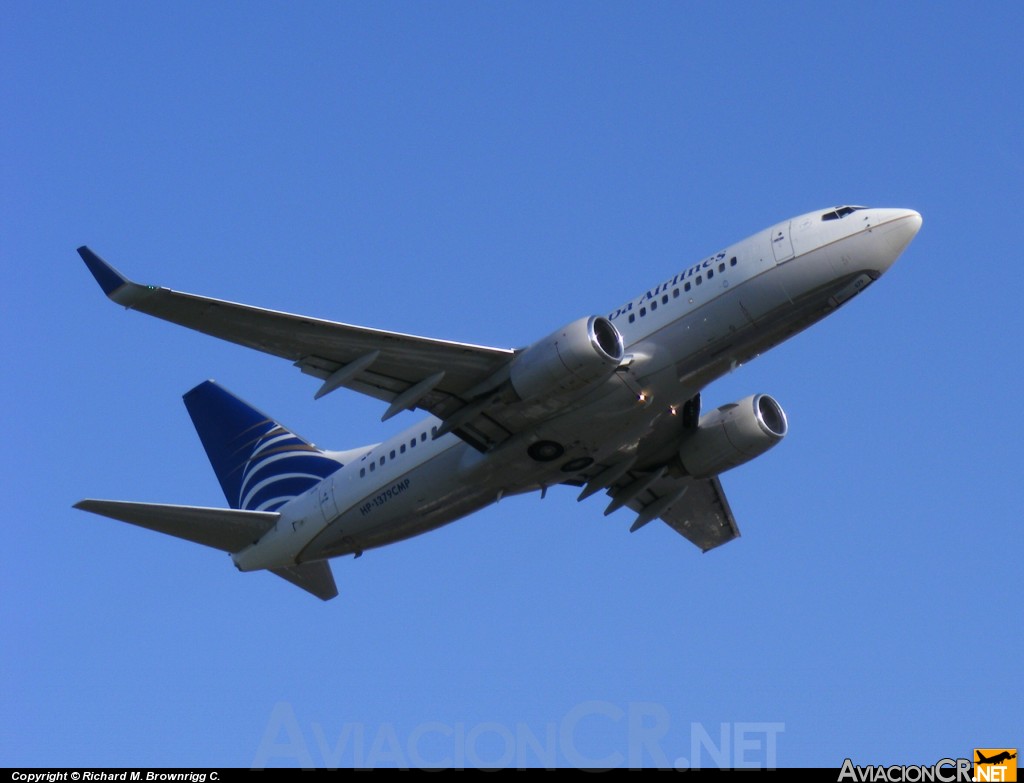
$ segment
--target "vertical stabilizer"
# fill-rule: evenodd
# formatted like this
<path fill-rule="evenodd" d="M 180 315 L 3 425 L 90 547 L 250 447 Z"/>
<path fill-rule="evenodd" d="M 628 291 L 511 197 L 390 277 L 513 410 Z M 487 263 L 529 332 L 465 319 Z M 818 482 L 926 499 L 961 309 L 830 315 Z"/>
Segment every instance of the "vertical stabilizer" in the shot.
<path fill-rule="evenodd" d="M 274 511 L 343 466 L 340 462 L 211 381 L 206 381 L 186 393 L 183 399 L 228 502 L 232 508 L 260 511 Z"/>

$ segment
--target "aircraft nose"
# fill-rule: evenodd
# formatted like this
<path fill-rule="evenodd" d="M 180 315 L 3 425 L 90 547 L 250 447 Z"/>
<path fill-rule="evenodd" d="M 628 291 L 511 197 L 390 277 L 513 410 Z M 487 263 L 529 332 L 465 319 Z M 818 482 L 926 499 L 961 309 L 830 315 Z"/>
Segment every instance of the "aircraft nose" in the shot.
<path fill-rule="evenodd" d="M 888 269 L 894 263 L 917 234 L 922 226 L 922 216 L 912 209 L 880 209 L 867 216 L 870 226 L 866 234 L 876 270 L 881 273 Z"/>
<path fill-rule="evenodd" d="M 894 215 L 886 224 L 886 238 L 893 252 L 894 258 L 899 256 L 903 251 L 916 236 L 922 225 L 923 221 L 922 217 L 917 211 L 907 209 L 903 210 L 894 210 Z"/>

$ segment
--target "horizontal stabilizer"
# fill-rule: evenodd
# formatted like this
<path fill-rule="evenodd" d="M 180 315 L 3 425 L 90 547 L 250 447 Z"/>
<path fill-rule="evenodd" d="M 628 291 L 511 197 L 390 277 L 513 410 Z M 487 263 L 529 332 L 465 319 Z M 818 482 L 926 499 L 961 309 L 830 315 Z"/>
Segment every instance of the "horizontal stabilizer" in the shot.
<path fill-rule="evenodd" d="M 329 600 L 337 596 L 338 592 L 332 571 L 328 561 L 317 561 L 283 568 L 269 569 L 275 574 L 317 597 L 325 601 Z"/>
<path fill-rule="evenodd" d="M 87 511 L 232 553 L 240 551 L 262 537 L 279 519 L 280 513 L 191 506 L 85 499 L 75 504 L 75 508 Z"/>

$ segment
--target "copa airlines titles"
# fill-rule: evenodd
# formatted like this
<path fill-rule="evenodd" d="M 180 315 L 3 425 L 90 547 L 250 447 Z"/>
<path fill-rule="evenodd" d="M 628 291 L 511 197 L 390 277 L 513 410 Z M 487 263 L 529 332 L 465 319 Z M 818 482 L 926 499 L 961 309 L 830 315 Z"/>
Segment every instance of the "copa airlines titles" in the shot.
<path fill-rule="evenodd" d="M 681 272 L 623 306 L 608 316 L 609 320 L 614 320 L 618 317 L 660 296 L 675 287 L 680 283 L 713 266 L 724 261 L 727 255 L 727 251 L 723 251 L 711 256 Z"/>

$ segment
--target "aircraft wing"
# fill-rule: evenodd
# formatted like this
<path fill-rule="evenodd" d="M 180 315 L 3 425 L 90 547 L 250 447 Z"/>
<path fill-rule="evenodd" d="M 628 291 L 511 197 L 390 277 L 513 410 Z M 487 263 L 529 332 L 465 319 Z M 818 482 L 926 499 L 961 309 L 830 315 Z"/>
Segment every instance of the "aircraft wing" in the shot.
<path fill-rule="evenodd" d="M 663 470 L 656 473 L 629 472 L 607 492 L 613 499 L 605 514 L 625 506 L 639 514 L 631 528 L 632 533 L 655 518 L 660 519 L 705 552 L 739 537 L 740 533 L 718 477 L 699 479 L 666 475 Z"/>
<path fill-rule="evenodd" d="M 244 346 L 290 360 L 305 373 L 323 379 L 317 398 L 343 386 L 390 403 L 385 419 L 409 408 L 421 408 L 444 420 L 458 416 L 458 425 L 450 429 L 479 449 L 491 447 L 513 434 L 507 425 L 475 409 L 463 412 L 479 392 L 489 390 L 488 380 L 498 375 L 514 356 L 512 350 L 445 341 L 356 326 L 235 303 L 131 282 L 84 245 L 77 251 L 107 296 L 120 305 Z"/>

